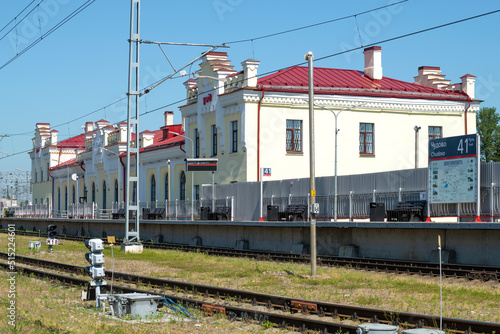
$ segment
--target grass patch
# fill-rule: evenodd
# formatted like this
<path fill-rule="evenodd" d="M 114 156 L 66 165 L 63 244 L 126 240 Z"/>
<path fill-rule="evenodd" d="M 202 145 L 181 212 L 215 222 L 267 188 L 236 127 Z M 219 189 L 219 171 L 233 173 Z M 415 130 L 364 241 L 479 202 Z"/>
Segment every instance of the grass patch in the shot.
<path fill-rule="evenodd" d="M 388 274 L 342 268 L 318 267 L 316 277 L 310 277 L 310 266 L 306 264 L 281 263 L 241 258 L 227 258 L 212 256 L 197 252 L 189 253 L 178 251 L 144 249 L 143 254 L 124 254 L 119 247 L 114 246 L 115 271 L 183 281 L 198 284 L 216 285 L 221 287 L 247 290 L 262 293 L 277 294 L 289 297 L 385 309 L 391 311 L 409 312 L 435 315 L 439 315 L 439 278 Z M 443 284 L 444 305 L 443 316 L 500 323 L 500 285 L 496 283 L 485 283 L 460 279 L 444 279 Z M 54 247 L 56 252 L 49 253 L 42 239 L 42 252 L 35 252 L 28 250 L 28 241 L 37 239 L 31 237 L 17 236 L 17 255 L 25 255 L 83 266 L 88 265 L 83 255 L 88 251 L 82 243 L 63 241 L 63 245 Z M 110 270 L 112 266 L 110 246 L 106 245 L 104 252 L 106 269 Z M 0 233 L 0 245 L 6 245 L 6 235 Z"/>

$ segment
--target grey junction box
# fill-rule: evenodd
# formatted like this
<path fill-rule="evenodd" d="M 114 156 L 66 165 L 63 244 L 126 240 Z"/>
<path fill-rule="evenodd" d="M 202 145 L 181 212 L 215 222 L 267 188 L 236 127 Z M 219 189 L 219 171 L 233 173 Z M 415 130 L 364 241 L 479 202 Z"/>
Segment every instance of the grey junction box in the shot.
<path fill-rule="evenodd" d="M 145 318 L 148 316 L 157 315 L 157 308 L 159 300 L 163 298 L 163 297 L 155 295 L 134 293 L 128 293 L 126 294 L 114 294 L 108 296 L 108 301 L 113 315 L 120 317 L 130 314 L 134 318 Z"/>
<path fill-rule="evenodd" d="M 362 324 L 358 326 L 356 333 L 359 334 L 369 334 L 367 333 L 376 334 L 396 334 L 399 329 L 399 327 L 385 324 L 369 323 L 365 323 L 367 324 Z"/>

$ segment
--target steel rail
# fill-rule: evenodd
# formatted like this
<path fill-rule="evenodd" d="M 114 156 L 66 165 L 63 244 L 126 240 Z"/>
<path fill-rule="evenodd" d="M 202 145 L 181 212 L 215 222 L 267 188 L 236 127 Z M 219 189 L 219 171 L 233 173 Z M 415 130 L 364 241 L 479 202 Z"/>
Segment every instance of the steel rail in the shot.
<path fill-rule="evenodd" d="M 149 285 L 153 287 L 166 288 L 176 291 L 180 291 L 222 300 L 229 299 L 249 303 L 255 306 L 263 306 L 268 308 L 285 312 L 303 312 L 307 314 L 315 314 L 321 317 L 329 317 L 334 318 L 376 322 L 398 325 L 405 324 L 415 328 L 428 327 L 435 327 L 439 322 L 439 317 L 434 316 L 352 306 L 293 298 L 226 288 L 222 288 L 199 284 L 149 277 L 126 273 L 114 272 L 114 278 L 118 281 L 129 283 Z M 500 324 L 452 318 L 445 317 L 442 322 L 445 329 L 459 333 L 491 333 L 500 328 Z M 39 266 L 55 269 L 60 265 L 60 269 L 74 273 L 84 273 L 84 267 L 66 264 L 23 256 L 16 256 L 16 261 Z M 111 278 L 111 272 L 106 271 L 107 278 Z M 7 253 L 0 252 L 0 256 L 7 257 Z"/>
<path fill-rule="evenodd" d="M 300 330 L 314 330 L 323 333 L 336 333 L 340 331 L 343 333 L 354 334 L 356 333 L 357 326 L 345 325 L 322 320 L 311 319 L 276 313 L 257 310 L 255 309 L 224 305 L 223 309 L 226 316 L 230 317 L 235 316 L 245 320 L 255 320 L 262 324 L 268 321 L 273 323 L 282 328 L 290 328 Z M 52 273 L 31 268 L 21 267 L 17 266 L 15 271 L 42 278 L 55 279 L 65 284 L 69 284 L 77 286 L 84 286 L 88 284 L 88 280 Z M 200 309 L 208 303 L 195 299 L 177 296 L 140 289 L 122 286 L 114 286 L 113 288 L 116 292 L 131 293 L 135 292 L 142 293 L 153 294 L 169 298 L 180 304 L 189 305 Z M 0 263 L 0 267 L 9 270 L 9 265 L 5 263 Z M 217 304 L 209 304 L 215 306 Z"/>
<path fill-rule="evenodd" d="M 380 271 L 392 272 L 400 274 L 404 273 L 424 275 L 439 276 L 439 264 L 435 263 L 397 260 L 370 258 L 346 258 L 331 256 L 318 256 L 318 264 L 323 265 Z M 308 255 L 252 250 L 239 250 L 233 249 L 202 246 L 194 246 L 177 244 L 157 243 L 143 242 L 144 248 L 176 250 L 192 252 L 201 252 L 210 255 L 233 257 L 243 257 L 254 258 L 259 260 L 284 261 L 303 263 L 309 263 L 310 259 Z M 459 264 L 442 264 L 442 273 L 444 277 L 473 279 L 477 279 L 485 281 L 494 280 L 500 282 L 500 267 Z M 58 236 L 59 239 L 75 241 L 83 241 L 91 237 L 62 236 Z M 16 234 L 23 235 L 39 235 L 37 232 L 23 231 L 16 231 Z M 46 236 L 46 233 L 41 233 L 41 235 Z M 117 245 L 122 241 L 117 240 Z M 105 241 L 107 238 L 100 238 Z"/>

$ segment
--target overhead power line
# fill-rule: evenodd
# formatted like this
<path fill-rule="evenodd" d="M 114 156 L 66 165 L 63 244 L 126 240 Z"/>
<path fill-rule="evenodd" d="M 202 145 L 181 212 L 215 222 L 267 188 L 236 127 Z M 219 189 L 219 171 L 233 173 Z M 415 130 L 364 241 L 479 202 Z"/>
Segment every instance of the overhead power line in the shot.
<path fill-rule="evenodd" d="M 499 10 L 492 11 L 462 19 L 450 22 L 432 27 L 409 33 L 372 43 L 368 45 L 357 47 L 351 49 L 328 55 L 316 58 L 315 60 L 319 61 L 351 52 L 359 50 L 364 48 L 381 44 L 408 37 L 430 31 L 453 25 L 471 20 L 490 15 L 500 12 L 500 8 Z M 185 97 L 181 99 L 142 113 L 140 116 L 146 115 L 182 102 L 185 101 Z M 62 123 L 56 126 L 65 125 L 102 110 L 107 107 L 123 100 L 123 98 L 106 106 L 67 122 Z M 299 66 L 305 64 L 305 62 L 297 63 L 297 64 L 266 72 L 267 73 L 261 73 L 258 77 L 265 76 L 293 66 Z M 15 153 L 5 157 L 0 157 L 0 160 L 17 154 L 29 152 L 29 150 L 18 153 Z M 198 94 L 202 94 L 214 91 L 216 89 L 211 89 Z M 10 135 L 11 136 L 27 134 L 32 132 L 27 132 L 25 133 Z M 162 81 L 160 80 L 156 82 Z"/>
<path fill-rule="evenodd" d="M 398 2 L 393 3 L 383 6 L 372 9 L 342 17 L 330 20 L 309 25 L 304 26 L 283 31 L 274 33 L 253 38 L 228 42 L 223 43 L 227 45 L 229 44 L 233 44 L 245 42 L 252 42 L 256 40 L 272 37 L 279 35 L 293 32 L 314 27 L 334 22 L 343 20 L 365 14 L 382 9 L 388 7 L 400 4 L 409 0 L 403 0 Z"/>
<path fill-rule="evenodd" d="M 5 29 L 13 22 L 17 20 L 18 16 L 19 16 L 30 6 L 36 1 L 34 0 L 33 0 L 19 13 L 10 21 L 3 27 L 0 31 L 1 32 Z M 27 15 L 20 20 L 18 24 L 23 21 L 26 17 L 26 16 L 30 14 L 34 9 L 32 9 Z M 16 24 L 9 32 L 18 25 Z M 41 0 L 39 4 L 38 5 L 43 1 L 45 0 Z M 4 38 L 5 36 L 1 38 L 0 39 L 0 40 Z"/>
<path fill-rule="evenodd" d="M 93 3 L 96 0 L 89 0 L 83 4 L 78 8 L 50 29 L 39 38 L 32 43 L 17 54 L 1 66 L 0 65 L 0 70 L 1 70 L 15 60 L 28 51 L 37 44 L 50 35 L 58 29 L 77 15 Z"/>

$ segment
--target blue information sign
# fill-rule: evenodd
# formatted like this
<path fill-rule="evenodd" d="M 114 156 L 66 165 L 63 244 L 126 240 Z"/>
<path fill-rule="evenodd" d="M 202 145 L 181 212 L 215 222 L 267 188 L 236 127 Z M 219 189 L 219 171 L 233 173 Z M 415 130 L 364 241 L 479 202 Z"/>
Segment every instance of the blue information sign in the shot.
<path fill-rule="evenodd" d="M 442 159 L 447 159 L 468 157 L 472 157 L 477 156 L 477 141 L 476 134 L 471 135 L 459 136 L 453 137 L 441 138 L 429 140 L 429 161 L 437 160 Z"/>
<path fill-rule="evenodd" d="M 429 141 L 429 199 L 430 203 L 467 203 L 476 202 L 478 198 L 479 174 L 479 164 L 478 153 L 479 136 L 475 134 L 469 135 L 453 137 L 433 139 Z"/>

